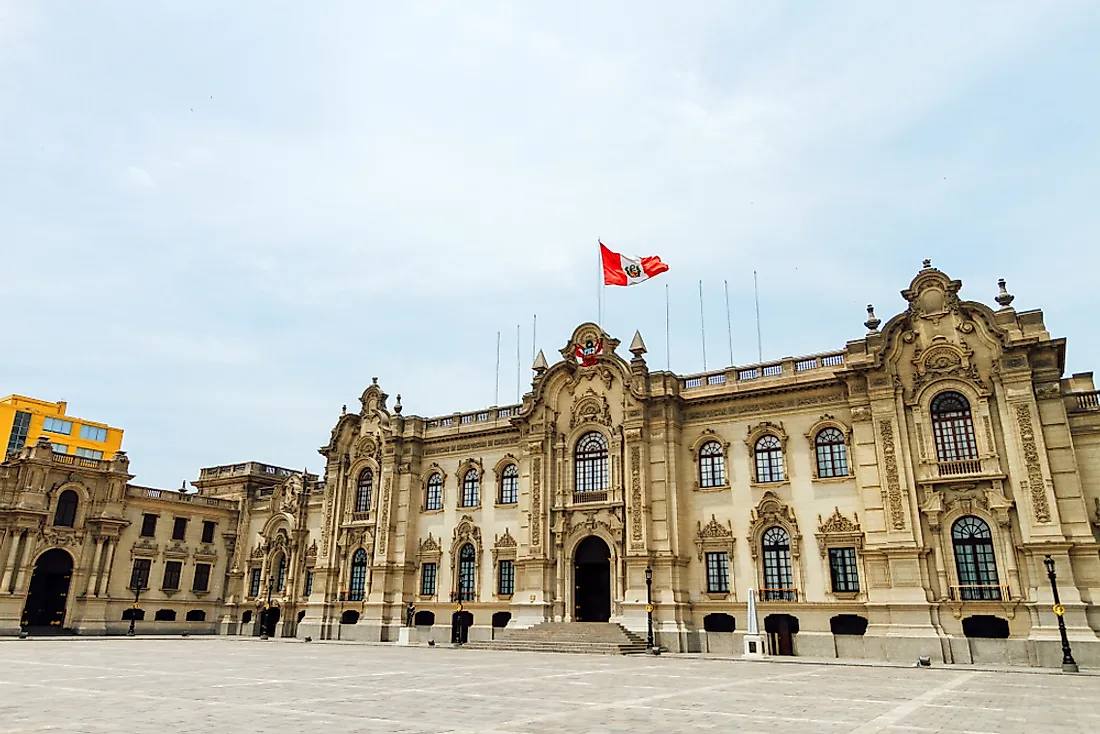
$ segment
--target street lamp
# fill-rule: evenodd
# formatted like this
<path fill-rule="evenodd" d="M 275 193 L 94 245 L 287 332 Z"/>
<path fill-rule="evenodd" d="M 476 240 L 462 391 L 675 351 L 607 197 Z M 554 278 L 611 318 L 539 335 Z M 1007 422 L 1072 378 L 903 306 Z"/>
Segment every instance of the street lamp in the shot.
<path fill-rule="evenodd" d="M 139 574 L 135 580 L 135 600 L 132 607 L 130 615 L 130 619 L 127 636 L 135 636 L 135 623 L 137 614 L 139 607 L 139 602 L 140 594 L 146 583 L 146 579 L 144 574 Z"/>
<path fill-rule="evenodd" d="M 652 650 L 654 646 L 652 592 L 652 568 L 647 566 L 645 573 L 647 592 L 647 603 L 646 607 L 647 615 L 647 649 Z"/>
<path fill-rule="evenodd" d="M 268 640 L 268 635 L 267 631 L 268 627 L 268 618 L 271 601 L 272 587 L 272 579 L 269 577 L 267 581 L 267 590 L 266 599 L 261 616 L 261 633 L 260 640 Z"/>
<path fill-rule="evenodd" d="M 1061 604 L 1056 583 L 1055 563 L 1050 555 L 1046 555 L 1044 561 L 1052 590 L 1054 603 L 1053 610 L 1057 617 L 1063 653 L 1062 672 L 1078 672 L 1078 666 L 1073 658 L 1064 622 L 1064 608 Z"/>

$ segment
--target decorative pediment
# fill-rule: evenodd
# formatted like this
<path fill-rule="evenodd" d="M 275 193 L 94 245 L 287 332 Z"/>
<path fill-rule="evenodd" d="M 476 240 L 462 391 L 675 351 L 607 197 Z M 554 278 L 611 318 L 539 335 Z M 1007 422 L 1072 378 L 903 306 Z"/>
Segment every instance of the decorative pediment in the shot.
<path fill-rule="evenodd" d="M 596 365 L 601 357 L 606 354 L 612 354 L 621 342 L 608 336 L 597 324 L 589 322 L 577 327 L 570 340 L 561 351 L 563 359 L 570 363 L 585 367 L 591 367 Z"/>
<path fill-rule="evenodd" d="M 989 484 L 967 483 L 959 483 L 942 485 L 936 488 L 926 487 L 927 496 L 920 510 L 927 518 L 931 527 L 938 528 L 945 518 L 952 520 L 956 517 L 968 514 L 984 515 L 994 520 L 999 526 L 1006 527 L 1010 522 L 1010 511 L 1015 502 L 1004 495 L 1002 480 L 993 480 Z"/>
<path fill-rule="evenodd" d="M 306 559 L 307 563 L 312 563 L 316 561 L 318 553 L 318 547 L 315 539 L 307 550 L 306 555 Z"/>
<path fill-rule="evenodd" d="M 46 544 L 52 546 L 61 546 L 79 549 L 83 543 L 86 533 L 85 531 L 64 527 L 47 526 L 40 532 L 40 540 Z"/>
<path fill-rule="evenodd" d="M 751 546 L 753 557 L 756 557 L 761 538 L 765 530 L 771 526 L 778 525 L 786 529 L 790 537 L 792 556 L 798 556 L 800 533 L 792 508 L 787 505 L 771 490 L 766 490 L 756 508 L 751 511 L 750 520 L 749 534 L 753 541 Z"/>
<path fill-rule="evenodd" d="M 159 549 L 158 545 L 148 538 L 141 538 L 131 547 L 131 555 L 141 557 L 151 557 L 157 555 Z"/>
<path fill-rule="evenodd" d="M 217 550 L 214 545 L 206 544 L 196 549 L 194 553 L 196 560 L 202 559 L 209 560 L 217 559 Z"/>
<path fill-rule="evenodd" d="M 774 435 L 779 439 L 784 450 L 786 449 L 786 445 L 789 437 L 785 431 L 782 422 L 775 423 L 768 421 L 763 421 L 757 424 L 748 426 L 745 442 L 751 451 L 755 449 L 756 442 L 764 435 Z"/>
<path fill-rule="evenodd" d="M 735 540 L 729 519 L 723 524 L 718 522 L 714 514 L 706 525 L 697 520 L 697 531 L 695 541 L 698 559 L 702 561 L 706 552 L 725 552 L 732 556 Z M 732 567 L 732 557 L 730 561 Z"/>
<path fill-rule="evenodd" d="M 834 513 L 824 520 L 820 514 L 818 519 L 819 523 L 816 538 L 821 556 L 825 557 L 829 546 L 847 546 L 859 549 L 863 547 L 863 535 L 857 514 L 853 513 L 853 519 L 849 520 L 835 506 Z"/>
<path fill-rule="evenodd" d="M 367 458 L 372 459 L 380 466 L 382 462 L 382 448 L 381 443 L 374 435 L 365 435 L 360 438 L 353 444 L 351 452 L 351 459 Z"/>
<path fill-rule="evenodd" d="M 861 532 L 857 514 L 853 513 L 854 520 L 850 520 L 840 513 L 839 508 L 835 507 L 834 512 L 829 518 L 823 521 L 820 514 L 818 532 L 825 534 L 836 533 L 844 533 Z"/>
<path fill-rule="evenodd" d="M 495 536 L 492 552 L 494 565 L 496 565 L 499 558 L 510 559 L 515 559 L 517 552 L 517 542 L 506 527 L 504 535 L 499 536 Z"/>
<path fill-rule="evenodd" d="M 266 544 L 261 542 L 257 544 L 254 548 L 251 553 L 251 559 L 261 559 L 265 555 L 266 549 Z"/>
<path fill-rule="evenodd" d="M 597 394 L 591 387 L 584 394 L 573 403 L 570 424 L 570 429 L 586 423 L 594 423 L 610 427 L 613 422 L 608 401 L 605 396 Z"/>
<path fill-rule="evenodd" d="M 189 553 L 187 547 L 182 543 L 178 541 L 175 541 L 164 549 L 164 556 L 167 558 L 171 558 L 182 559 L 187 557 Z"/>
<path fill-rule="evenodd" d="M 955 377 L 967 380 L 983 388 L 985 387 L 977 367 L 972 361 L 973 351 L 964 344 L 960 345 L 949 342 L 945 336 L 935 335 L 927 349 L 916 348 L 912 361 L 914 365 L 913 390 L 917 391 L 924 385 L 934 380 L 946 377 Z"/>
<path fill-rule="evenodd" d="M 442 553 L 442 548 L 439 540 L 435 539 L 430 532 L 428 537 L 419 543 L 418 556 L 421 562 L 428 561 L 438 560 Z"/>
<path fill-rule="evenodd" d="M 924 266 L 911 283 L 910 287 L 900 292 L 909 304 L 908 312 L 911 317 L 936 321 L 949 313 L 957 313 L 959 309 L 958 293 L 962 285 L 961 281 L 951 279 L 941 271 L 931 267 L 931 260 L 924 260 Z"/>

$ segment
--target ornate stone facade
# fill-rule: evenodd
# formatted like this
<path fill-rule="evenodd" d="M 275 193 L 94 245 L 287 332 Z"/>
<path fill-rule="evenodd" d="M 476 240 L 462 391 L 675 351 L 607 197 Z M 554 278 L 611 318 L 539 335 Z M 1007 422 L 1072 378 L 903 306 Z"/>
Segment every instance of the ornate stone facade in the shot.
<path fill-rule="evenodd" d="M 577 327 L 551 366 L 540 351 L 522 404 L 435 417 L 404 415 L 374 379 L 360 397 L 360 411 L 341 413 L 324 447 L 324 480 L 296 471 L 273 477 L 204 468 L 197 498 L 227 502 L 226 526 L 248 551 L 230 549 L 218 606 L 221 633 L 255 633 L 271 578 L 286 575 L 269 604 L 279 609 L 278 633 L 345 639 L 394 640 L 409 602 L 415 602 L 421 634 L 446 642 L 455 614 L 472 615 L 471 639 L 489 638 L 494 626 L 519 627 L 605 615 L 636 632 L 646 629 L 646 569 L 650 570 L 659 644 L 675 650 L 738 649 L 749 587 L 766 591 L 759 604 L 762 629 L 790 637 L 775 647 L 813 656 L 852 655 L 910 661 L 920 654 L 960 663 L 1002 655 L 1040 665 L 1059 660 L 1043 557 L 1055 558 L 1068 627 L 1085 660 L 1100 657 L 1093 600 L 1100 591 L 1100 550 L 1095 539 L 1100 503 L 1100 407 L 1090 373 L 1062 378 L 1066 341 L 1049 336 L 1039 311 L 1016 312 L 1006 300 L 998 310 L 959 297 L 962 284 L 927 264 L 902 293 L 907 308 L 883 324 L 870 310 L 866 335 L 831 353 L 683 376 L 648 368 L 642 335 L 634 335 L 628 360 L 616 353 L 620 343 L 593 323 Z M 33 460 L 5 463 L 8 492 L 29 502 L 28 488 L 41 486 Z M 7 513 L 0 559 L 27 540 L 11 533 L 36 527 L 29 515 Z M 50 536 L 34 531 L 35 544 L 89 544 L 66 532 Z M 159 537 L 153 548 L 124 548 L 167 558 L 170 542 Z M 736 633 L 706 631 L 716 617 L 735 624 Z M 128 555 L 114 560 L 115 577 L 129 573 Z M 807 523 L 813 527 L 817 554 L 801 534 Z M 0 610 L 10 585 L 0 586 Z M 29 555 L 16 551 L 25 572 Z"/>

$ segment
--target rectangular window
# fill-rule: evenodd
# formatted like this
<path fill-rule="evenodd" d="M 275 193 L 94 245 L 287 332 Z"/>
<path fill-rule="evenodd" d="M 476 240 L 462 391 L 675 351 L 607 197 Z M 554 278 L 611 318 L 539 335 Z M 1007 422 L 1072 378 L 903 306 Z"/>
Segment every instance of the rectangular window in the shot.
<path fill-rule="evenodd" d="M 21 411 L 16 411 L 7 447 L 8 452 L 21 450 L 25 445 L 31 422 L 32 413 Z"/>
<path fill-rule="evenodd" d="M 182 518 L 176 517 L 174 521 L 172 537 L 173 540 L 184 540 L 185 538 L 187 525 L 188 521 L 187 518 Z"/>
<path fill-rule="evenodd" d="M 49 432 L 65 435 L 71 435 L 73 422 L 51 417 L 44 418 L 43 430 Z"/>
<path fill-rule="evenodd" d="M 77 448 L 75 454 L 79 456 L 92 459 L 101 460 L 103 457 L 103 451 L 84 448 Z"/>
<path fill-rule="evenodd" d="M 144 558 L 134 559 L 129 589 L 135 590 L 148 588 L 148 583 L 151 567 L 151 559 Z"/>
<path fill-rule="evenodd" d="M 261 575 L 262 571 L 261 568 L 252 568 L 251 573 L 249 595 L 251 597 L 256 597 L 260 594 Z"/>
<path fill-rule="evenodd" d="M 211 568 L 210 564 L 203 563 L 195 564 L 193 587 L 193 591 L 201 592 L 205 592 L 209 590 L 209 580 Z"/>
<path fill-rule="evenodd" d="M 706 552 L 707 588 L 708 593 L 729 593 L 729 585 L 728 554 L 724 552 Z"/>
<path fill-rule="evenodd" d="M 68 446 L 64 444 L 56 443 L 52 443 L 52 449 L 54 453 L 64 454 L 68 454 Z"/>
<path fill-rule="evenodd" d="M 859 584 L 856 560 L 856 552 L 854 548 L 849 547 L 845 548 L 829 548 L 830 569 L 833 591 L 842 593 L 859 592 Z"/>
<path fill-rule="evenodd" d="M 216 524 L 214 521 L 203 521 L 203 527 L 201 539 L 201 543 L 213 543 Z"/>
<path fill-rule="evenodd" d="M 156 528 L 158 516 L 154 514 L 144 514 L 141 531 L 141 537 L 154 537 L 156 532 Z"/>
<path fill-rule="evenodd" d="M 515 576 L 514 562 L 510 560 L 501 560 L 499 566 L 499 574 L 498 593 L 501 595 L 510 595 L 514 594 Z"/>
<path fill-rule="evenodd" d="M 99 442 L 104 442 L 107 437 L 107 432 L 104 428 L 81 424 L 80 429 L 80 437 L 83 439 Z"/>
<path fill-rule="evenodd" d="M 304 596 L 308 597 L 312 594 L 313 588 L 313 570 L 307 570 L 306 574 L 304 592 Z"/>
<path fill-rule="evenodd" d="M 422 569 L 421 596 L 434 596 L 436 593 L 436 575 L 437 567 L 436 563 L 423 563 Z"/>
<path fill-rule="evenodd" d="M 165 590 L 179 590 L 182 567 L 182 562 L 178 561 L 166 561 L 162 587 Z"/>

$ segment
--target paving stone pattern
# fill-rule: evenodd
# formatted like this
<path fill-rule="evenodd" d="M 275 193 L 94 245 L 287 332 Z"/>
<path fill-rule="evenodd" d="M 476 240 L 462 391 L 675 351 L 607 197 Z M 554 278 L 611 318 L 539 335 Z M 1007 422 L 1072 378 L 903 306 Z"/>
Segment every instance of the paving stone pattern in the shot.
<path fill-rule="evenodd" d="M 648 732 L 940 732 L 956 734 L 1074 733 L 1100 730 L 1100 677 L 942 669 L 893 668 L 710 660 L 690 657 L 617 657 L 283 641 L 139 638 L 135 639 L 0 641 L 0 733 L 63 732 L 162 734 L 281 732 L 545 733 Z"/>

